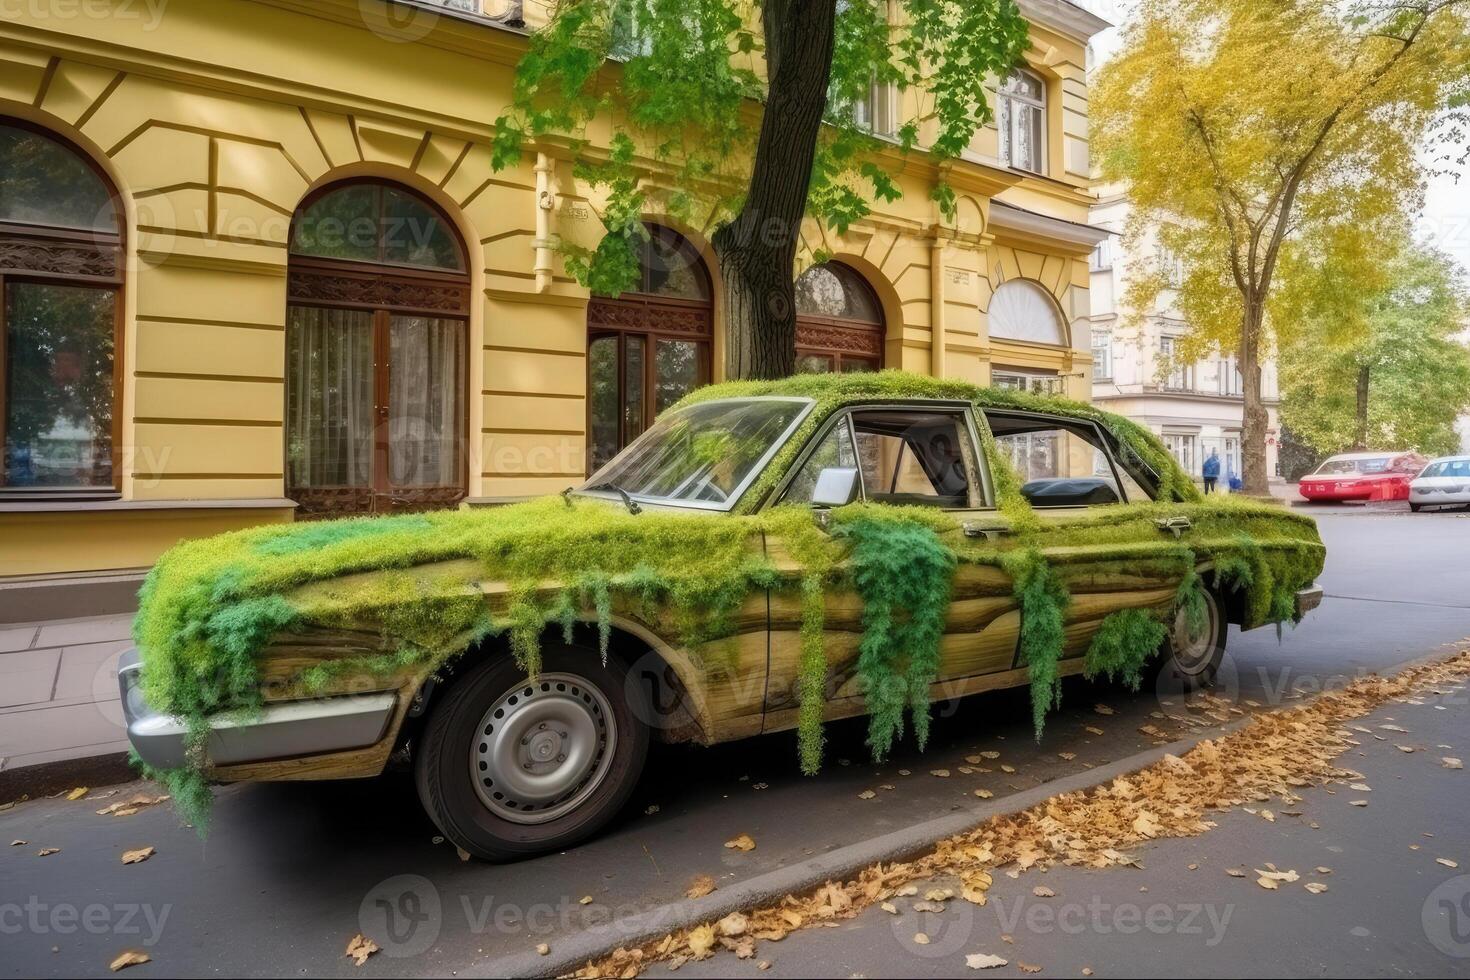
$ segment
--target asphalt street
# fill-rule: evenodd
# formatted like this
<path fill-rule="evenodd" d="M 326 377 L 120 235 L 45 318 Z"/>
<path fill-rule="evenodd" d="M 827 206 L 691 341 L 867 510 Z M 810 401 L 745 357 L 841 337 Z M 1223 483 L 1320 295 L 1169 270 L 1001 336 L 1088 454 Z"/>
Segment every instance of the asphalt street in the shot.
<path fill-rule="evenodd" d="M 93 792 L 91 800 L 32 800 L 0 814 L 0 843 L 27 841 L 0 852 L 0 975 L 95 976 L 124 948 L 143 949 L 154 961 L 129 972 L 144 975 L 443 974 L 474 971 L 493 957 L 520 953 L 592 927 L 616 942 L 618 919 L 681 898 L 695 876 L 710 875 L 720 887 L 970 805 L 981 786 L 999 797 L 1150 748 L 1157 740 L 1213 730 L 1224 718 L 1190 709 L 1166 681 L 1135 692 L 1078 681 L 1069 684 L 1040 744 L 1031 735 L 1027 691 L 998 692 L 939 706 L 928 752 L 904 744 L 883 767 L 867 761 L 861 720 L 830 726 L 827 769 L 815 779 L 798 775 L 794 735 L 779 734 L 711 748 L 658 747 L 632 803 L 602 837 L 570 852 L 499 868 L 460 860 L 421 813 L 409 779 L 401 773 L 363 782 L 232 786 L 219 791 L 210 836 L 202 841 L 163 805 L 124 818 L 95 812 L 139 790 L 131 786 Z M 1329 551 L 1325 603 L 1296 629 L 1233 634 L 1220 691 L 1243 711 L 1266 708 L 1428 655 L 1470 635 L 1470 514 L 1357 509 L 1318 513 Z M 1462 812 L 1470 797 L 1461 781 L 1439 789 L 1416 787 L 1416 811 Z M 385 949 L 359 971 L 342 955 L 349 938 L 369 925 Z M 1270 954 L 1259 933 L 1235 964 L 1183 973 L 1264 971 Z M 965 755 L 1000 752 L 989 773 L 961 773 Z M 1400 857 L 1364 866 L 1368 881 L 1406 868 Z M 122 851 L 149 846 L 157 852 L 142 864 L 122 865 Z M 749 853 L 725 849 L 724 842 L 745 832 L 758 843 Z M 741 973 L 752 968 L 733 959 L 700 967 Z M 1453 822 L 1443 817 L 1422 830 L 1451 834 Z M 1250 925 L 1231 923 L 1230 938 L 1253 936 Z M 883 975 L 877 963 L 838 970 Z M 1324 931 L 1312 941 L 1340 945 L 1341 935 Z M 1157 973 L 1179 972 L 1183 961 L 1161 961 Z M 1249 821 L 1237 829 L 1247 840 L 1263 830 Z M 1070 961 L 1036 956 L 1052 972 Z M 1124 964 L 1097 953 L 1093 968 Z M 885 785 L 894 786 L 865 801 L 858 794 Z M 1101 718 L 1093 708 L 1101 702 L 1115 713 Z M 1271 943 L 1301 943 L 1282 932 Z M 1433 741 L 1457 744 L 1452 730 Z M 953 957 L 934 969 L 954 973 Z M 384 941 L 385 916 L 397 925 Z M 1234 832 L 1229 821 L 1210 840 Z M 1397 959 L 1385 946 L 1379 964 Z"/>

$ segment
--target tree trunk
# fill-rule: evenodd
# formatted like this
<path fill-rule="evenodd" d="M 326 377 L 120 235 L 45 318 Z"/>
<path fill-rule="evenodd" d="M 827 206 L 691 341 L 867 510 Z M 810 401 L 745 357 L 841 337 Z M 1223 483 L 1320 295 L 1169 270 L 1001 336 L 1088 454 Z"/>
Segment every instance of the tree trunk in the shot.
<path fill-rule="evenodd" d="M 1264 301 L 1247 297 L 1244 316 L 1243 316 L 1239 357 L 1244 405 L 1242 443 L 1243 490 L 1247 495 L 1264 496 L 1269 495 L 1269 480 L 1266 465 L 1266 442 L 1268 423 L 1268 414 L 1263 402 L 1260 350 L 1261 335 L 1264 319 Z"/>
<path fill-rule="evenodd" d="M 1368 426 L 1368 404 L 1370 385 L 1370 365 L 1364 364 L 1360 366 L 1357 381 L 1355 425 L 1354 447 L 1359 450 L 1367 450 Z"/>
<path fill-rule="evenodd" d="M 795 369 L 795 297 L 793 275 L 801 220 L 805 214 L 812 166 L 826 103 L 833 50 L 836 0 L 762 0 L 762 17 L 769 77 L 768 94 L 745 203 L 734 220 L 716 232 L 712 243 L 720 262 L 725 320 L 727 378 L 775 378 L 789 376 Z"/>

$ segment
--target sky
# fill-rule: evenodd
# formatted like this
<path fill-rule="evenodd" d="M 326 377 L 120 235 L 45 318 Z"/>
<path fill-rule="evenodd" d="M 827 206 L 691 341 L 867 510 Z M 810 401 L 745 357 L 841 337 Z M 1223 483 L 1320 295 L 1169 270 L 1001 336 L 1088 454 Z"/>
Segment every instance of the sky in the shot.
<path fill-rule="evenodd" d="M 1452 255 L 1470 277 L 1470 165 L 1461 164 L 1457 172 L 1433 176 L 1428 183 L 1424 208 L 1415 224 L 1420 239 Z M 1133 0 L 1071 0 L 1117 26 L 1126 23 L 1134 4 Z M 1116 26 L 1093 38 L 1094 53 L 1099 65 L 1116 52 L 1121 43 L 1120 30 Z"/>

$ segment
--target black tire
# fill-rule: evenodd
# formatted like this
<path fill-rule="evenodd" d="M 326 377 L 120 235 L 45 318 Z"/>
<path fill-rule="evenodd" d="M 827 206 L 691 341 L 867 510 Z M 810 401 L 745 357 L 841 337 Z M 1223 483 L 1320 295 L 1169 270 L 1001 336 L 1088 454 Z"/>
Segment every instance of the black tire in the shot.
<path fill-rule="evenodd" d="M 1163 647 L 1168 659 L 1165 666 L 1182 684 L 1186 691 L 1201 690 L 1212 686 L 1225 656 L 1228 630 L 1223 603 L 1217 593 L 1210 589 L 1205 589 L 1207 622 L 1203 634 L 1193 637 L 1188 636 L 1188 626 L 1181 611 Z"/>
<path fill-rule="evenodd" d="M 1416 513 L 1420 512 L 1422 508 L 1423 504 L 1416 503 L 1411 501 L 1409 505 L 1411 512 Z"/>
<path fill-rule="evenodd" d="M 541 674 L 530 682 L 508 652 L 495 652 L 456 679 L 431 710 L 415 757 L 415 776 L 420 800 L 430 817 L 446 838 L 472 855 L 490 862 L 509 862 L 572 846 L 594 835 L 625 805 L 641 774 L 649 744 L 649 729 L 641 719 L 649 717 L 640 702 L 640 686 L 627 684 L 627 667 L 611 655 L 604 666 L 598 649 L 560 646 L 543 648 Z M 538 698 L 559 698 L 562 702 L 583 698 L 606 705 L 610 711 L 589 710 L 589 715 L 610 715 L 600 743 L 609 760 L 598 764 L 601 775 L 586 780 L 593 786 L 569 811 L 553 817 L 538 817 L 530 806 L 524 819 L 545 819 L 538 823 L 521 822 L 492 808 L 492 788 L 477 786 L 476 769 L 486 770 L 483 725 L 493 707 L 528 691 Z M 561 693 L 541 693 L 541 686 L 552 676 L 561 676 Z M 568 676 L 577 678 L 585 690 L 565 680 Z M 503 811 L 516 803 L 494 802 Z M 512 738 L 506 745 L 527 744 Z"/>

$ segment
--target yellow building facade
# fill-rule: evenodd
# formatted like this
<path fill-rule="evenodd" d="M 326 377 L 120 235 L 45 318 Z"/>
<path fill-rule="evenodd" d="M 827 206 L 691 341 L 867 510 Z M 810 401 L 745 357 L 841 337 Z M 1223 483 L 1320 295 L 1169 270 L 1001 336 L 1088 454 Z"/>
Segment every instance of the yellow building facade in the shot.
<path fill-rule="evenodd" d="M 556 238 L 596 244 L 599 206 L 555 147 L 530 147 L 518 168 L 491 171 L 492 121 L 504 110 L 526 35 L 546 13 L 537 4 L 358 0 L 86 0 L 22 5 L 0 25 L 0 408 L 0 622 L 34 620 L 57 588 L 119 581 L 127 589 L 163 550 L 182 538 L 300 517 L 490 504 L 561 490 L 630 438 L 689 386 L 723 379 L 718 263 L 701 237 L 651 212 L 651 269 L 640 292 L 613 300 L 589 296 L 562 269 Z M 1106 24 L 1061 0 L 1025 3 L 1032 41 L 1025 68 L 1000 84 L 998 117 L 942 175 L 921 153 L 902 164 L 902 197 L 838 237 L 809 222 L 802 235 L 834 258 L 800 280 L 802 365 L 809 370 L 897 369 L 1090 397 L 1089 255 L 1101 234 L 1088 226 L 1086 40 Z M 958 218 L 943 220 L 928 192 L 942 178 L 959 193 Z M 874 114 L 902 115 L 899 93 L 874 93 Z M 381 231 L 406 228 L 406 246 Z"/>

